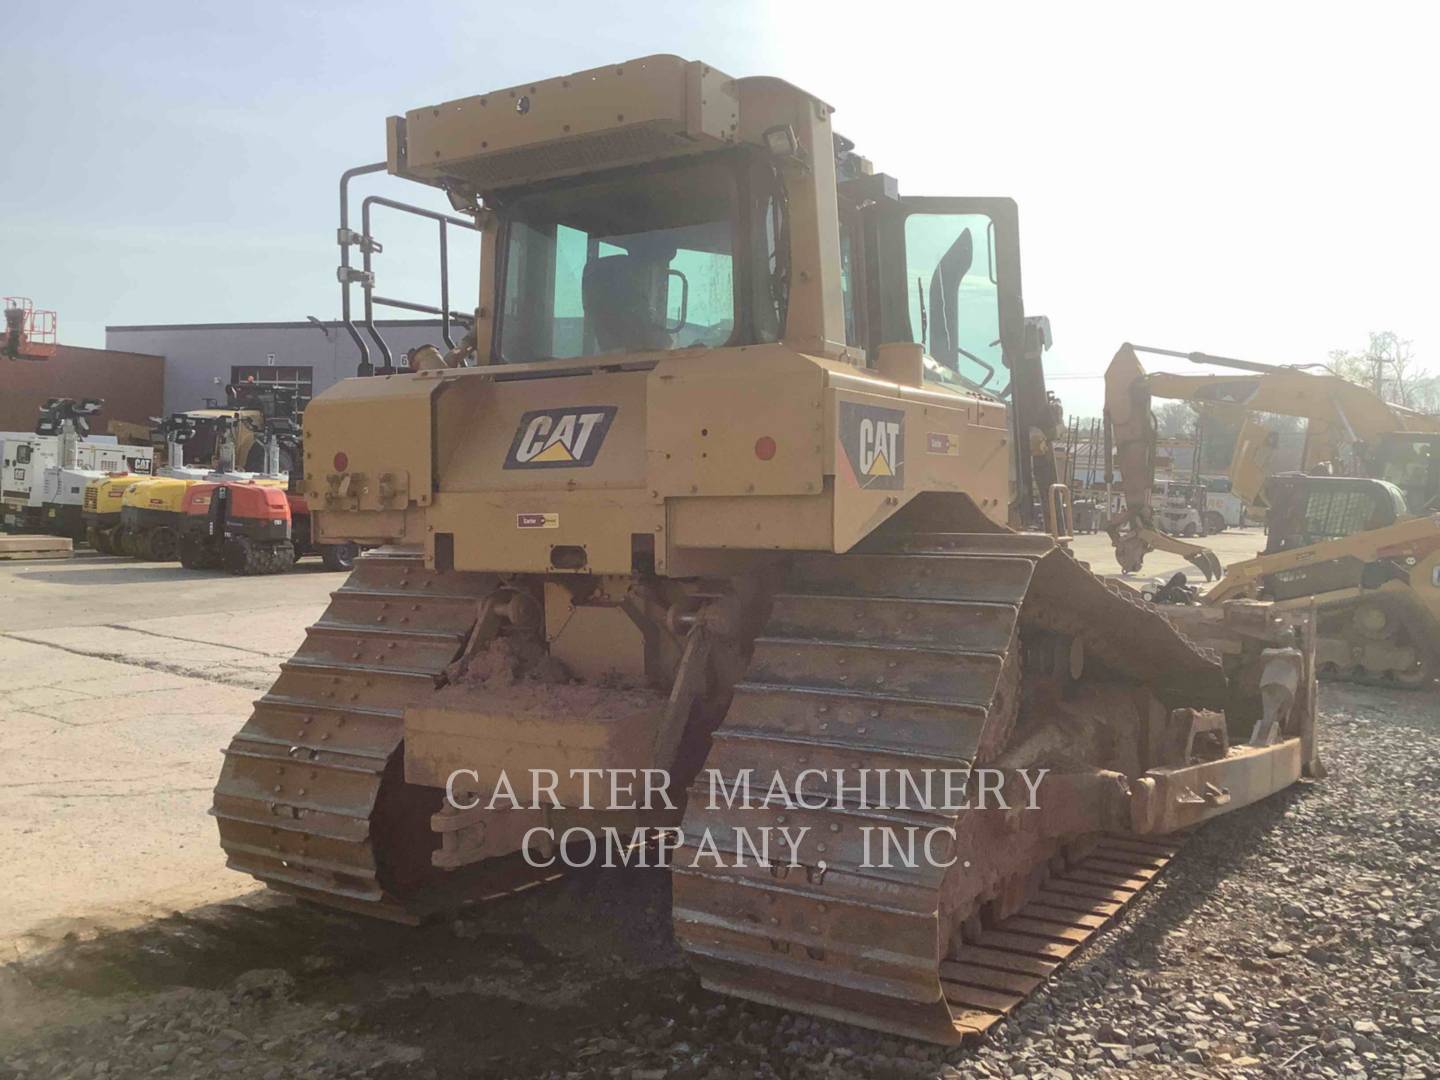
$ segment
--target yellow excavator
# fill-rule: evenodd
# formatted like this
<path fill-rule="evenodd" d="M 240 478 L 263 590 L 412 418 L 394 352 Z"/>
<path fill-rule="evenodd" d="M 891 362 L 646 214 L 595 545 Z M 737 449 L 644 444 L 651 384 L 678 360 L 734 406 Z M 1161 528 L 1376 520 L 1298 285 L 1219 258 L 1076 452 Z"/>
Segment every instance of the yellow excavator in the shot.
<path fill-rule="evenodd" d="M 1106 423 L 1114 443 L 1127 512 L 1107 526 L 1122 570 L 1137 572 L 1150 549 L 1180 552 L 1218 582 L 1198 603 L 1217 606 L 1238 598 L 1269 600 L 1281 609 L 1314 609 L 1317 621 L 1319 673 L 1347 680 L 1411 688 L 1428 687 L 1440 671 L 1440 514 L 1440 419 L 1389 404 L 1364 388 L 1337 377 L 1192 353 L 1148 350 L 1250 370 L 1245 376 L 1192 376 L 1145 372 L 1129 343 L 1118 351 L 1106 375 Z M 1149 509 L 1156 427 L 1149 408 L 1152 396 L 1191 401 L 1205 408 L 1243 409 L 1246 417 L 1231 469 L 1233 489 L 1248 502 L 1266 507 L 1267 544 L 1263 552 L 1220 573 L 1218 560 L 1208 549 L 1159 533 Z M 1302 472 L 1264 476 L 1269 455 L 1260 414 L 1301 416 L 1308 419 Z M 1194 598 L 1173 579 L 1158 595 L 1187 602 Z"/>
<path fill-rule="evenodd" d="M 609 830 L 656 839 L 647 850 L 671 868 L 675 935 L 709 988 L 918 1039 L 952 1044 L 984 1032 L 1122 910 L 1179 849 L 1177 831 L 1252 803 L 1319 769 L 1314 742 L 1313 640 L 1307 615 L 1247 600 L 1168 619 L 1128 587 L 1095 577 L 1069 553 L 1052 449 L 1058 422 L 1041 363 L 1049 323 L 1023 312 L 1017 208 L 1008 198 L 907 197 L 832 130 L 829 105 L 776 77 L 734 78 L 702 63 L 659 54 L 416 109 L 387 121 L 385 161 L 350 170 L 341 181 L 341 313 L 361 356 L 356 375 L 319 394 L 304 413 L 304 474 L 318 540 L 373 545 L 228 747 L 212 805 L 229 866 L 314 902 L 412 923 L 458 899 L 510 893 L 562 872 Z M 383 211 L 480 232 L 480 293 L 472 313 L 451 312 L 443 257 L 439 305 L 381 294 L 374 220 Z M 372 316 L 385 303 L 441 316 L 447 340 L 395 360 Z M 445 193 L 454 215 L 371 194 L 353 214 L 351 183 L 382 171 Z M 770 857 L 734 857 L 770 836 Z"/>
<path fill-rule="evenodd" d="M 1239 417 L 1242 421 L 1229 472 L 1232 492 L 1246 504 L 1248 517 L 1264 522 L 1268 508 L 1265 483 L 1278 438 L 1264 423 L 1268 414 L 1305 418 L 1307 423 L 1300 470 L 1304 472 L 1374 477 L 1399 486 L 1412 513 L 1440 506 L 1440 418 L 1384 401 L 1370 390 L 1337 376 L 1207 354 L 1125 344 L 1118 350 L 1105 375 L 1105 424 L 1127 509 L 1107 524 L 1119 565 L 1127 574 L 1140 571 L 1146 552 L 1155 549 L 1181 554 L 1203 571 L 1207 579 L 1219 578 L 1222 568 L 1209 549 L 1163 534 L 1151 506 L 1157 431 L 1150 404 L 1154 398 L 1187 401 L 1206 414 Z M 1186 359 L 1193 363 L 1237 369 L 1237 374 L 1184 375 L 1168 372 L 1146 372 L 1138 357 L 1138 351 Z"/>

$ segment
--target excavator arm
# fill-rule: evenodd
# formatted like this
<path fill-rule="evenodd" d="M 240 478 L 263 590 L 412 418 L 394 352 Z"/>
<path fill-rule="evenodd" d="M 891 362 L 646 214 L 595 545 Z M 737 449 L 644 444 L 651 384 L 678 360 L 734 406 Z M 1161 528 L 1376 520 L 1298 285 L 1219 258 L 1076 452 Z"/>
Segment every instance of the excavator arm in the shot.
<path fill-rule="evenodd" d="M 1105 523 L 1121 569 L 1128 574 L 1140 570 L 1145 554 L 1152 550 L 1164 550 L 1183 556 L 1205 574 L 1206 580 L 1217 580 L 1224 570 L 1212 550 L 1165 534 L 1155 525 L 1150 498 L 1155 476 L 1156 425 L 1151 410 L 1151 392 L 1148 378 L 1132 347 L 1127 343 L 1118 351 L 1105 375 L 1105 418 L 1115 449 L 1115 464 L 1119 469 L 1127 510 Z"/>
<path fill-rule="evenodd" d="M 1181 554 L 1210 576 L 1219 573 L 1219 562 L 1209 550 L 1165 535 L 1155 527 L 1149 504 L 1154 475 L 1155 426 L 1149 404 L 1154 397 L 1186 401 L 1212 412 L 1240 412 L 1245 416 L 1230 470 L 1233 491 L 1262 515 L 1266 509 L 1262 491 L 1277 438 L 1259 418 L 1266 413 L 1299 417 L 1307 421 L 1302 469 L 1312 473 L 1324 462 L 1339 462 L 1348 453 L 1352 466 L 1365 460 L 1368 450 L 1391 432 L 1440 432 L 1440 419 L 1389 403 L 1366 388 L 1331 374 L 1313 374 L 1299 369 L 1161 349 L 1141 350 L 1237 369 L 1237 374 L 1185 375 L 1166 372 L 1146 373 L 1137 356 L 1137 347 L 1125 343 L 1117 353 L 1106 374 L 1106 421 L 1112 432 L 1128 510 L 1106 526 L 1120 564 L 1127 573 L 1140 570 L 1146 552 L 1155 548 Z"/>

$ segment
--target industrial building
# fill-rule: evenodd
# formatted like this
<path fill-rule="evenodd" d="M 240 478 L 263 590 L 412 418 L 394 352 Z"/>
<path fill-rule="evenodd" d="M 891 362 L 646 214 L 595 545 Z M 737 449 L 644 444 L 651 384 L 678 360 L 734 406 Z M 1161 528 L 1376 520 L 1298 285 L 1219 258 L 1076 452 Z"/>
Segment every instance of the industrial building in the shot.
<path fill-rule="evenodd" d="M 34 431 L 41 406 L 47 399 L 58 397 L 99 398 L 105 401 L 103 411 L 90 420 L 93 434 L 108 434 L 111 420 L 144 425 L 161 410 L 166 364 L 161 357 L 146 349 L 96 349 L 59 344 L 43 359 L 0 360 L 0 431 Z"/>
<path fill-rule="evenodd" d="M 167 413 L 202 407 L 209 401 L 223 401 L 225 384 L 248 381 L 296 388 L 302 401 L 355 373 L 361 354 L 342 322 L 313 319 L 291 322 L 240 322 L 106 326 L 107 349 L 141 352 L 164 357 L 163 409 Z M 445 348 L 439 320 L 376 320 L 375 327 L 398 363 L 403 363 L 405 350 L 427 343 Z M 379 347 L 361 327 L 375 364 L 380 362 Z M 464 332 L 452 324 L 453 337 Z"/>

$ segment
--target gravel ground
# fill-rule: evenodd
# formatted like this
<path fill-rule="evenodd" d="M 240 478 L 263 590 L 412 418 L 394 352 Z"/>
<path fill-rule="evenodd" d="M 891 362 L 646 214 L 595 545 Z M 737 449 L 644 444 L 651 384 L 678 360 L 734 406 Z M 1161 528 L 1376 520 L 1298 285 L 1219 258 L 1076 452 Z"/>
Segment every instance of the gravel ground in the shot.
<path fill-rule="evenodd" d="M 418 930 L 385 926 L 267 896 L 190 912 L 0 967 L 0 1077 L 412 1077 L 695 1078 L 794 1077 L 1008 1077 L 1171 1076 L 1440 1077 L 1440 710 L 1434 696 L 1326 686 L 1322 696 L 1327 781 L 1304 784 L 1202 829 L 1130 912 L 978 1047 L 942 1050 L 721 998 L 702 990 L 680 961 L 668 934 L 668 883 L 659 871 L 597 871 Z"/>

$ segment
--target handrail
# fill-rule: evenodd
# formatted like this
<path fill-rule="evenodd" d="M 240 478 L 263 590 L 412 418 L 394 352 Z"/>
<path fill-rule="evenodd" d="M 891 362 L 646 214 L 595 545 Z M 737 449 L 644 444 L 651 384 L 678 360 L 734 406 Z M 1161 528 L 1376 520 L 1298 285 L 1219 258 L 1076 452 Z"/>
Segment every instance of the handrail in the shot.
<path fill-rule="evenodd" d="M 1067 484 L 1055 483 L 1049 486 L 1046 508 L 1047 529 L 1058 540 L 1073 540 L 1073 512 L 1072 493 Z"/>
<path fill-rule="evenodd" d="M 343 325 L 361 353 L 361 359 L 357 369 L 357 376 L 367 376 L 373 374 L 368 347 L 352 321 L 351 312 L 350 287 L 355 277 L 350 265 L 349 246 L 357 240 L 349 228 L 348 209 L 348 186 L 353 178 L 386 170 L 386 161 L 351 168 L 342 174 L 339 185 L 339 228 L 337 232 L 337 242 L 340 248 L 340 259 L 337 275 L 341 288 L 341 308 Z"/>
<path fill-rule="evenodd" d="M 379 347 L 384 361 L 382 373 L 394 372 L 393 357 L 386 343 L 375 327 L 373 309 L 376 304 L 441 316 L 441 336 L 452 350 L 456 346 L 450 331 L 450 320 L 469 321 L 468 317 L 449 311 L 448 227 L 454 226 L 480 232 L 480 226 L 474 222 L 377 195 L 369 195 L 362 201 L 362 231 L 359 239 L 362 255 L 362 273 L 360 280 L 364 296 L 366 328 Z M 373 237 L 370 224 L 372 207 L 383 207 L 437 222 L 439 231 L 439 246 L 441 306 L 437 307 L 375 295 L 372 256 L 383 250 Z"/>

